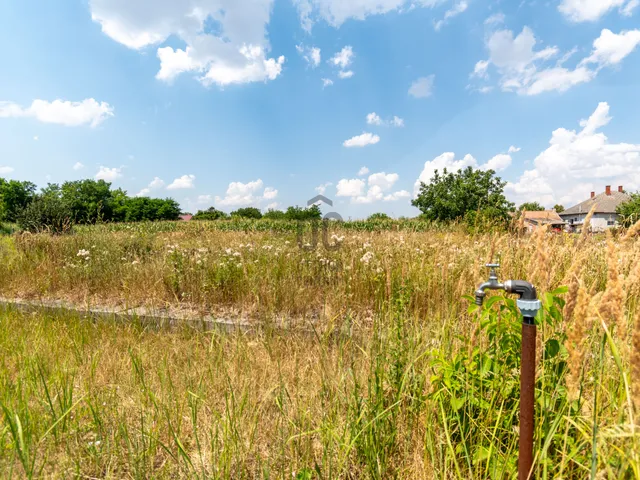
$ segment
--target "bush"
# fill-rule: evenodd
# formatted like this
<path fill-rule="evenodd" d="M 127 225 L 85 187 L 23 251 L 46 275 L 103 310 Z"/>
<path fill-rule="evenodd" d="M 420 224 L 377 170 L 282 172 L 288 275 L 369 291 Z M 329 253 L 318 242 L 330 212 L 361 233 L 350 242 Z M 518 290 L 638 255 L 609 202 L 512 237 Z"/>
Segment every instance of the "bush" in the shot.
<path fill-rule="evenodd" d="M 258 208 L 252 207 L 247 207 L 245 208 L 241 208 L 231 212 L 231 217 L 237 217 L 254 219 L 258 219 L 262 218 L 262 214 Z"/>
<path fill-rule="evenodd" d="M 52 196 L 42 196 L 37 198 L 19 212 L 17 218 L 17 223 L 22 230 L 34 233 L 48 232 L 54 234 L 62 234 L 71 232 L 73 224 L 73 212 L 69 204 L 60 198 Z"/>
<path fill-rule="evenodd" d="M 124 202 L 124 207 L 125 221 L 130 222 L 145 221 L 174 220 L 178 220 L 180 213 L 180 206 L 174 199 L 162 199 L 143 197 L 135 197 L 133 198 L 127 198 Z"/>
<path fill-rule="evenodd" d="M 214 220 L 223 219 L 227 217 L 226 213 L 216 209 L 215 207 L 211 207 L 205 211 L 199 210 L 192 218 L 192 220 Z"/>
<path fill-rule="evenodd" d="M 373 214 L 369 216 L 367 220 L 369 221 L 386 220 L 390 220 L 391 218 L 390 216 L 385 213 L 379 212 Z"/>
<path fill-rule="evenodd" d="M 283 220 L 287 218 L 286 213 L 280 210 L 270 209 L 263 215 L 264 220 L 265 219 L 278 220 Z"/>
<path fill-rule="evenodd" d="M 288 208 L 285 215 L 288 220 L 320 220 L 322 217 L 321 211 L 318 205 L 312 205 L 311 207 L 304 209 L 300 207 L 296 207 L 292 206 Z"/>

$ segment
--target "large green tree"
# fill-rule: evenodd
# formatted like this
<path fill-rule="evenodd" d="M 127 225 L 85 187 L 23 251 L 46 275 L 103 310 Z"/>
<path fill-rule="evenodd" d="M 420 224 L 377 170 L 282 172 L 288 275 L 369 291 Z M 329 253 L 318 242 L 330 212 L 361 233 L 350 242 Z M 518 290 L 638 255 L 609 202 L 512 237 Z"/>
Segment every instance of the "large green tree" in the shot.
<path fill-rule="evenodd" d="M 430 183 L 421 182 L 418 196 L 412 201 L 413 205 L 421 210 L 423 217 L 429 220 L 448 221 L 460 219 L 470 219 L 478 215 L 490 220 L 495 219 L 504 220 L 508 219 L 509 212 L 514 210 L 514 204 L 508 201 L 504 195 L 504 187 L 506 183 L 496 176 L 493 170 L 482 171 L 469 167 L 453 173 L 444 169 L 442 175 L 436 170 Z"/>
<path fill-rule="evenodd" d="M 114 195 L 110 188 L 111 184 L 103 180 L 98 180 L 84 179 L 86 180 L 68 181 L 63 184 L 60 189 L 61 196 L 70 207 L 72 211 L 75 223 L 94 223 L 99 220 L 102 221 L 111 221 L 113 216 Z"/>
<path fill-rule="evenodd" d="M 176 220 L 179 218 L 181 210 L 179 204 L 174 200 L 169 198 L 165 199 L 160 199 L 144 197 L 135 197 L 133 198 L 126 198 L 123 203 L 124 221 L 130 222 L 147 221 Z"/>
<path fill-rule="evenodd" d="M 0 220 L 4 221 L 15 222 L 20 211 L 32 202 L 35 196 L 36 185 L 28 181 L 6 180 L 0 177 Z"/>

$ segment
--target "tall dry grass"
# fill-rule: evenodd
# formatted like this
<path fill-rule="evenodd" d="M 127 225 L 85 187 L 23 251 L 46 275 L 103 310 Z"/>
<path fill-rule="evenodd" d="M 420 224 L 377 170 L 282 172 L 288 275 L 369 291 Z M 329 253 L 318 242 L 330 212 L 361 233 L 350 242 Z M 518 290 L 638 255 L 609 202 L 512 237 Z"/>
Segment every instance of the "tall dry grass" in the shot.
<path fill-rule="evenodd" d="M 536 478 L 640 478 L 638 418 L 640 314 L 637 281 L 640 253 L 639 240 L 543 233 L 531 238 L 507 234 L 468 235 L 462 232 L 333 232 L 343 247 L 335 252 L 298 250 L 294 236 L 264 232 L 208 232 L 186 225 L 175 231 L 108 232 L 92 228 L 70 237 L 26 236 L 1 239 L 0 286 L 3 296 L 65 298 L 80 302 L 138 305 L 170 305 L 214 311 L 221 306 L 263 321 L 277 314 L 298 315 L 312 333 L 278 332 L 266 320 L 255 334 L 155 330 L 144 326 L 85 321 L 70 314 L 25 314 L 10 310 L 0 314 L 0 477 L 107 478 L 512 478 L 516 469 L 519 349 L 519 319 L 512 299 L 491 296 L 480 311 L 466 298 L 486 276 L 485 261 L 501 258 L 500 278 L 535 278 L 545 309 L 538 319 L 540 351 L 536 389 Z"/>

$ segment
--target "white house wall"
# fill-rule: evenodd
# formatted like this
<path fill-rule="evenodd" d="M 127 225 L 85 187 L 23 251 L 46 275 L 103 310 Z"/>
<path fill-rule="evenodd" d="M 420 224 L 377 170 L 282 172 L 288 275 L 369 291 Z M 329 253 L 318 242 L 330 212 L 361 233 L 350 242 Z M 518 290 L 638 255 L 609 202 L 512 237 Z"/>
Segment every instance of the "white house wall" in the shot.
<path fill-rule="evenodd" d="M 599 213 L 595 213 L 590 221 L 592 230 L 604 230 L 611 227 L 608 223 L 609 221 L 613 221 L 617 223 L 617 214 Z M 579 214 L 563 217 L 563 219 L 571 226 L 571 220 L 574 220 L 573 225 L 576 226 L 580 226 L 583 224 L 587 214 Z"/>

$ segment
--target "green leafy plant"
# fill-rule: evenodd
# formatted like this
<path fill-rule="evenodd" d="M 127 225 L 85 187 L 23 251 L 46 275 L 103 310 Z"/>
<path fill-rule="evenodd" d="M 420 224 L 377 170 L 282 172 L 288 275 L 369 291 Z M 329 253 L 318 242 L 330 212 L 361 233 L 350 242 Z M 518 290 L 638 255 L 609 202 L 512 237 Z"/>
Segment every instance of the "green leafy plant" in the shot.
<path fill-rule="evenodd" d="M 522 317 L 513 298 L 492 296 L 480 307 L 474 305 L 472 297 L 466 297 L 471 303 L 468 313 L 478 313 L 476 328 L 471 337 L 458 338 L 469 345 L 452 356 L 446 347 L 433 351 L 431 366 L 432 370 L 430 399 L 438 404 L 437 417 L 445 432 L 448 446 L 448 457 L 462 477 L 465 470 L 472 476 L 487 478 L 502 478 L 513 475 L 517 468 L 520 377 L 521 331 Z M 559 296 L 567 291 L 563 288 L 544 295 L 544 308 L 536 320 L 549 329 L 543 348 L 544 354 L 538 367 L 540 374 L 536 385 L 537 433 L 541 438 L 557 433 L 557 414 L 548 414 L 563 409 L 567 402 L 566 391 L 562 384 L 565 368 L 564 334 L 561 328 L 564 302 Z"/>
<path fill-rule="evenodd" d="M 17 222 L 22 230 L 34 233 L 39 233 L 46 232 L 54 234 L 61 234 L 68 233 L 72 230 L 73 224 L 73 214 L 69 204 L 62 199 L 57 197 L 45 195 L 38 197 L 18 213 Z"/>

